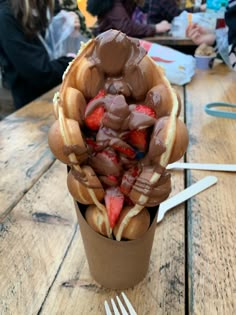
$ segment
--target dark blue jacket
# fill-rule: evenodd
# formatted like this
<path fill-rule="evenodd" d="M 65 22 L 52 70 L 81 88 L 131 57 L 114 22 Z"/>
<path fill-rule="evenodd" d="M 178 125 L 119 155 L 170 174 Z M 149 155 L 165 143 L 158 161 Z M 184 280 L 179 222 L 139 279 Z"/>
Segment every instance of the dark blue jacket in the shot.
<path fill-rule="evenodd" d="M 37 37 L 31 39 L 27 38 L 23 31 L 21 26 L 13 16 L 9 2 L 6 0 L 0 0 L 0 65 L 4 73 L 4 81 L 11 90 L 14 100 L 15 107 L 19 108 L 36 98 L 57 85 L 62 81 L 62 76 L 71 58 L 67 57 L 63 57 L 56 60 L 50 61 L 47 53 L 43 45 Z"/>

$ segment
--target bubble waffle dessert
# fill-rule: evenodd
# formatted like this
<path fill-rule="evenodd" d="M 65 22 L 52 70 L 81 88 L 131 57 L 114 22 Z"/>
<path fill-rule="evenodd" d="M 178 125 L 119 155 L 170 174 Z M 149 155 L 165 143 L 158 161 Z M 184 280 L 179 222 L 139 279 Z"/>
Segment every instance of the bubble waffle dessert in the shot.
<path fill-rule="evenodd" d="M 180 111 L 180 100 L 166 78 L 161 68 L 146 55 L 146 51 L 140 46 L 138 40 L 130 38 L 118 31 L 109 30 L 86 44 L 71 64 L 64 75 L 62 86 L 54 99 L 54 109 L 56 120 L 49 132 L 49 145 L 56 158 L 70 166 L 67 183 L 70 193 L 79 203 L 87 205 L 85 217 L 89 225 L 97 232 L 110 238 L 114 236 L 117 240 L 138 238 L 147 230 L 150 224 L 149 208 L 157 206 L 168 197 L 171 190 L 170 174 L 166 173 L 166 166 L 182 157 L 187 147 L 188 141 L 188 135 L 184 123 L 178 118 Z"/>

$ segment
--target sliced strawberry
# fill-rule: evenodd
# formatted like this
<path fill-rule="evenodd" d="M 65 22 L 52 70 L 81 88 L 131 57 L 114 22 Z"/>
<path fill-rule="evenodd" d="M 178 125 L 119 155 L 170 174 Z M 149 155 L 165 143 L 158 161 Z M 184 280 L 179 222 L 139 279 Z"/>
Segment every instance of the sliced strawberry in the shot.
<path fill-rule="evenodd" d="M 122 193 L 125 193 L 123 194 L 128 195 L 130 192 L 136 180 L 136 179 L 140 172 L 139 168 L 136 166 L 132 168 L 131 168 L 127 171 L 124 174 L 122 178 L 121 184 L 120 188 Z"/>
<path fill-rule="evenodd" d="M 88 147 L 90 153 L 95 153 L 103 150 L 104 148 L 104 146 L 100 143 L 95 140 L 94 139 L 94 138 L 87 137 L 85 140 L 86 143 Z"/>
<path fill-rule="evenodd" d="M 89 129 L 90 128 L 92 130 L 98 130 L 101 124 L 102 119 L 104 115 L 105 109 L 103 105 L 102 106 L 103 102 L 100 103 L 96 101 L 105 96 L 105 90 L 100 90 L 96 96 L 90 100 L 86 107 L 85 112 L 85 123 Z"/>
<path fill-rule="evenodd" d="M 97 99 L 98 99 L 105 96 L 106 93 L 105 90 L 101 89 L 103 90 L 100 90 L 96 96 L 92 99 L 91 100 L 91 101 Z"/>
<path fill-rule="evenodd" d="M 134 149 L 128 144 L 124 141 L 118 138 L 115 138 L 110 141 L 110 143 L 111 147 L 115 150 L 119 152 L 132 159 L 133 158 L 134 158 L 136 154 Z"/>
<path fill-rule="evenodd" d="M 86 138 L 85 141 L 88 146 L 93 150 L 91 151 L 96 151 L 99 147 L 96 142 L 93 138 Z"/>
<path fill-rule="evenodd" d="M 105 176 L 99 176 L 100 181 L 108 187 L 118 186 L 119 184 L 119 178 L 115 177 L 117 176 L 112 175 L 109 175 Z"/>
<path fill-rule="evenodd" d="M 143 129 L 153 126 L 155 124 L 157 117 L 155 110 L 152 109 L 152 108 L 145 105 L 140 105 L 142 104 L 136 105 L 132 104 L 129 106 L 130 110 L 129 123 L 129 128 L 130 130 Z"/>
<path fill-rule="evenodd" d="M 103 106 L 98 106 L 100 107 L 95 108 L 92 113 L 85 117 L 85 123 L 88 128 L 92 130 L 98 130 L 101 124 L 102 120 L 105 110 Z"/>
<path fill-rule="evenodd" d="M 123 154 L 131 158 L 134 158 L 136 154 L 134 150 L 132 148 L 117 146 L 119 145 L 113 145 L 112 147 L 117 151 L 118 151 Z"/>
<path fill-rule="evenodd" d="M 99 99 L 104 97 L 106 95 L 105 90 L 100 90 L 96 96 L 89 101 L 86 107 L 86 112 L 90 106 L 91 107 L 90 105 L 94 104 L 95 99 L 96 100 L 100 100 Z"/>
<path fill-rule="evenodd" d="M 108 148 L 98 153 L 90 158 L 90 164 L 98 175 L 103 175 L 107 176 L 112 175 L 118 177 L 120 176 L 121 170 L 121 165 L 118 156 L 116 152 L 110 148 Z"/>
<path fill-rule="evenodd" d="M 156 119 L 157 118 L 156 113 L 153 109 L 145 105 L 138 105 L 135 107 L 135 111 L 145 114 Z"/>
<path fill-rule="evenodd" d="M 106 190 L 105 197 L 105 203 L 107 211 L 110 224 L 111 228 L 113 228 L 118 218 L 123 207 L 124 201 L 124 196 L 121 192 L 119 188 L 120 187 L 111 187 Z"/>
<path fill-rule="evenodd" d="M 128 140 L 128 143 L 135 147 L 139 150 L 143 152 L 147 149 L 147 141 L 148 133 L 147 129 L 141 129 L 139 130 L 133 130 L 129 132 L 127 142 Z"/>

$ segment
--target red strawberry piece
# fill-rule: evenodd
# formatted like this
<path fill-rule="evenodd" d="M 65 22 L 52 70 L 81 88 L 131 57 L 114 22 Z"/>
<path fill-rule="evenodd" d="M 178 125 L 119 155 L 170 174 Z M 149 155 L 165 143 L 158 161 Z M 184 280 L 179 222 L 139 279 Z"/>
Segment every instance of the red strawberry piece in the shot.
<path fill-rule="evenodd" d="M 148 134 L 147 129 L 141 129 L 139 130 L 133 130 L 129 132 L 128 136 L 128 140 L 126 141 L 130 142 L 128 143 L 135 147 L 139 150 L 143 152 L 147 149 L 147 140 Z"/>
<path fill-rule="evenodd" d="M 115 138 L 110 141 L 110 144 L 112 148 L 120 153 L 121 153 L 130 158 L 134 158 L 136 154 L 135 151 L 132 147 L 122 140 L 118 138 Z"/>
<path fill-rule="evenodd" d="M 111 228 L 113 228 L 114 227 L 117 220 L 123 207 L 124 201 L 124 196 L 121 192 L 119 188 L 120 187 L 110 187 L 112 188 L 108 188 L 105 193 L 105 203 L 107 211 L 110 224 Z"/>
<path fill-rule="evenodd" d="M 116 176 L 112 175 L 107 175 L 109 176 L 101 176 L 99 177 L 100 181 L 108 187 L 118 186 L 119 184 L 119 180 Z"/>
<path fill-rule="evenodd" d="M 113 148 L 123 154 L 131 158 L 134 158 L 136 154 L 134 150 L 132 148 L 117 146 L 119 145 L 113 145 Z"/>
<path fill-rule="evenodd" d="M 103 105 L 103 101 L 99 102 L 99 99 L 103 98 L 105 96 L 105 92 L 104 90 L 100 90 L 96 96 L 92 99 L 89 102 L 86 107 L 85 112 L 85 123 L 89 129 L 90 128 L 92 130 L 98 130 L 101 124 L 102 119 L 104 115 L 105 109 Z"/>
<path fill-rule="evenodd" d="M 93 101 L 98 100 L 102 98 L 106 95 L 105 90 L 100 90 L 96 96 L 90 100 L 86 107 L 86 112 L 88 109 L 88 107 L 92 107 L 89 105 L 95 104 L 93 103 L 97 104 L 97 101 L 96 103 Z"/>
<path fill-rule="evenodd" d="M 99 150 L 99 145 L 97 145 L 96 141 L 92 138 L 86 138 L 85 141 L 87 145 L 91 148 L 92 152 L 95 151 Z"/>
<path fill-rule="evenodd" d="M 151 108 L 145 105 L 138 105 L 135 107 L 135 111 L 140 112 L 138 113 L 143 113 L 143 114 L 147 115 L 156 119 L 157 117 L 156 112 Z"/>
<path fill-rule="evenodd" d="M 121 169 L 121 165 L 118 156 L 115 151 L 110 148 L 97 153 L 96 155 L 91 157 L 90 160 L 90 164 L 94 170 L 98 175 L 103 175 L 107 176 L 112 175 L 118 177 L 120 176 Z"/>
<path fill-rule="evenodd" d="M 123 194 L 124 193 L 125 195 L 129 195 L 130 192 L 136 180 L 136 179 L 140 172 L 139 168 L 136 166 L 132 168 L 131 168 L 123 174 L 122 180 L 120 188 Z"/>
<path fill-rule="evenodd" d="M 155 124 L 157 117 L 155 110 L 152 109 L 152 108 L 145 105 L 136 105 L 132 104 L 128 107 L 130 108 L 129 127 L 130 130 L 143 129 L 153 126 Z"/>
<path fill-rule="evenodd" d="M 99 91 L 98 94 L 90 101 L 97 99 L 98 99 L 105 96 L 106 92 L 105 94 L 105 89 L 104 91 L 103 89 Z"/>
<path fill-rule="evenodd" d="M 105 147 L 102 143 L 98 142 L 93 138 L 87 137 L 85 140 L 86 143 L 88 147 L 90 153 L 95 153 L 103 150 Z"/>
<path fill-rule="evenodd" d="M 103 106 L 100 106 L 96 108 L 90 114 L 85 117 L 85 123 L 88 128 L 95 131 L 98 130 L 101 124 L 102 120 L 105 110 Z"/>

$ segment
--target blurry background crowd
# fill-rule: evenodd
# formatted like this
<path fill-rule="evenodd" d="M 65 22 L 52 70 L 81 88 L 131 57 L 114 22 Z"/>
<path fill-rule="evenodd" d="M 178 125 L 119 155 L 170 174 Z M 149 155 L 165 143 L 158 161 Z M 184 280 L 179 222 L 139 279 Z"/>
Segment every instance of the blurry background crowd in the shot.
<path fill-rule="evenodd" d="M 11 103 L 12 110 L 18 109 L 47 91 L 61 83 L 62 76 L 69 63 L 76 55 L 80 47 L 81 41 L 85 42 L 102 32 L 111 28 L 120 30 L 130 36 L 143 39 L 163 34 L 169 34 L 173 36 L 189 37 L 197 45 L 205 44 L 213 47 L 216 53 L 222 53 L 224 61 L 231 67 L 235 68 L 236 16 L 236 0 L 213 0 L 202 1 L 198 0 L 106 0 L 43 0 L 39 1 L 31 0 L 0 0 L 0 67 L 1 71 L 0 80 L 1 84 L 0 91 L 0 109 L 7 106 Z M 7 100 L 6 95 L 11 95 Z"/>

